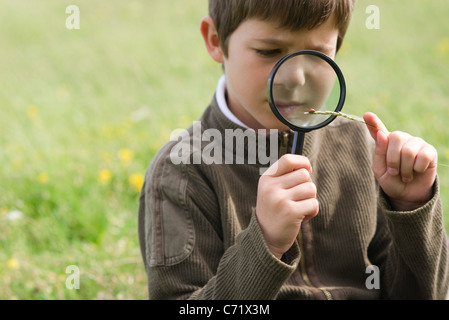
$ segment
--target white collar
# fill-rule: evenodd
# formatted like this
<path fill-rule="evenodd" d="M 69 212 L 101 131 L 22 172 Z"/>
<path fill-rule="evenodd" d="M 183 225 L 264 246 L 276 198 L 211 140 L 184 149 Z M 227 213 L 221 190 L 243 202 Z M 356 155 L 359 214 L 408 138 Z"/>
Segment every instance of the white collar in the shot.
<path fill-rule="evenodd" d="M 217 87 L 216 93 L 216 97 L 218 105 L 221 111 L 229 120 L 238 125 L 246 129 L 250 128 L 246 125 L 235 116 L 228 107 L 228 106 L 225 95 L 226 89 L 226 77 L 224 74 L 219 80 Z"/>

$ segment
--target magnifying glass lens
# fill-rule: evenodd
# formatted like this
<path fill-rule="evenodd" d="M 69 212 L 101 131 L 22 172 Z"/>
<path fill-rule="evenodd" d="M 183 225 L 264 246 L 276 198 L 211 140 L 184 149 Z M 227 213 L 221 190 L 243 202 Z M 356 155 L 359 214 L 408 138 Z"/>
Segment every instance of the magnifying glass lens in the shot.
<path fill-rule="evenodd" d="M 325 60 L 318 56 L 307 54 L 292 57 L 284 62 L 279 68 L 273 80 L 272 91 L 273 100 L 277 110 L 281 116 L 294 126 L 309 129 L 319 126 L 327 121 L 333 115 L 306 114 L 310 111 L 335 111 L 339 103 L 341 87 L 336 73 L 332 66 Z"/>
<path fill-rule="evenodd" d="M 293 144 L 292 153 L 302 154 L 305 133 L 328 125 L 336 118 L 335 113 L 341 111 L 345 101 L 346 93 L 346 86 L 343 74 L 337 64 L 331 58 L 324 54 L 313 50 L 296 51 L 282 59 L 277 63 L 269 77 L 267 86 L 268 100 L 271 109 L 277 118 L 295 132 L 295 139 Z"/>

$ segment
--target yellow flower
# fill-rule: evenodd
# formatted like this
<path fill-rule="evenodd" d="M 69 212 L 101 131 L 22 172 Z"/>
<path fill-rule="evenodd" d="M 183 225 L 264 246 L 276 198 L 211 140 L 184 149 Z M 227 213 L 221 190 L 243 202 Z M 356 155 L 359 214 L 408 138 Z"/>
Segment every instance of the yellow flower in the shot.
<path fill-rule="evenodd" d="M 130 165 L 134 157 L 134 154 L 131 150 L 127 149 L 122 149 L 118 151 L 118 156 L 122 165 L 126 166 Z"/>
<path fill-rule="evenodd" d="M 107 185 L 110 181 L 112 179 L 112 175 L 111 171 L 107 169 L 104 169 L 100 171 L 97 177 L 97 181 L 101 184 L 103 185 Z"/>
<path fill-rule="evenodd" d="M 26 112 L 28 117 L 32 119 L 36 118 L 38 114 L 39 111 L 37 106 L 33 105 L 31 105 L 27 108 Z"/>
<path fill-rule="evenodd" d="M 43 172 L 38 175 L 38 182 L 41 184 L 47 184 L 49 180 L 49 175 L 47 173 Z"/>
<path fill-rule="evenodd" d="M 437 45 L 438 51 L 444 54 L 445 54 L 449 53 L 449 38 L 445 37 L 446 38 L 442 38 Z"/>
<path fill-rule="evenodd" d="M 9 211 L 7 207 L 0 207 L 0 215 L 2 216 L 6 216 Z"/>
<path fill-rule="evenodd" d="M 19 269 L 20 265 L 18 260 L 13 258 L 7 261 L 7 267 L 12 270 L 16 270 Z"/>
<path fill-rule="evenodd" d="M 129 178 L 129 182 L 131 187 L 137 192 L 140 192 L 144 182 L 144 176 L 141 174 L 132 174 Z"/>
<path fill-rule="evenodd" d="M 23 168 L 23 164 L 24 164 L 22 159 L 14 159 L 12 164 L 14 169 L 15 170 L 19 171 L 20 170 Z"/>

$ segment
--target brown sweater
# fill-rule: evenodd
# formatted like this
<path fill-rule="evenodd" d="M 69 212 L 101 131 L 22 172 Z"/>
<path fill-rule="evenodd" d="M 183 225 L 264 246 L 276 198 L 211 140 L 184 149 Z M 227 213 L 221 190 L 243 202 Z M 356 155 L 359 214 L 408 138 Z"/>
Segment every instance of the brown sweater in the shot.
<path fill-rule="evenodd" d="M 281 260 L 276 259 L 267 248 L 255 216 L 256 196 L 261 164 L 205 164 L 174 164 L 170 156 L 174 146 L 181 146 L 177 141 L 170 142 L 155 156 L 148 170 L 140 198 L 139 219 L 139 232 L 142 254 L 148 277 L 149 299 L 405 299 L 444 299 L 448 290 L 448 259 L 438 182 L 434 186 L 434 197 L 423 207 L 412 212 L 393 212 L 389 206 L 388 199 L 378 187 L 371 170 L 373 143 L 364 125 L 338 118 L 329 126 L 306 134 L 304 153 L 310 160 L 314 169 L 313 179 L 317 187 L 320 210 L 318 216 L 303 225 L 297 241 Z M 201 118 L 202 130 L 215 128 L 225 137 L 225 130 L 239 128 L 222 114 L 214 99 Z M 187 157 L 194 163 L 196 149 L 193 145 Z M 211 142 L 203 142 L 201 148 L 207 147 Z M 251 143 L 245 140 L 245 148 Z M 191 127 L 188 132 L 193 135 Z"/>

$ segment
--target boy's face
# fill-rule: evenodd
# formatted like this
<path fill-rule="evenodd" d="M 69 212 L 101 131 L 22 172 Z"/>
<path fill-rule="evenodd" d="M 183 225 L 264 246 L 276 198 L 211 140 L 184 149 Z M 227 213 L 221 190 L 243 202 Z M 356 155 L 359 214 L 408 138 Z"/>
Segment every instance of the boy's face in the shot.
<path fill-rule="evenodd" d="M 251 19 L 244 22 L 236 29 L 229 39 L 228 46 L 228 55 L 223 57 L 227 82 L 227 90 L 228 108 L 244 123 L 254 129 L 275 129 L 284 130 L 288 128 L 278 120 L 272 112 L 268 103 L 266 91 L 268 77 L 276 63 L 284 56 L 299 50 L 314 50 L 322 52 L 335 59 L 338 34 L 338 30 L 332 18 L 314 30 L 302 30 L 294 32 L 277 28 L 278 24 L 274 22 Z"/>

